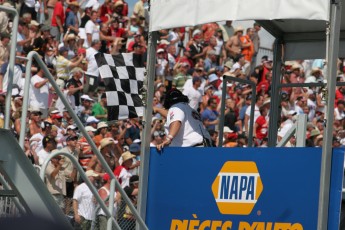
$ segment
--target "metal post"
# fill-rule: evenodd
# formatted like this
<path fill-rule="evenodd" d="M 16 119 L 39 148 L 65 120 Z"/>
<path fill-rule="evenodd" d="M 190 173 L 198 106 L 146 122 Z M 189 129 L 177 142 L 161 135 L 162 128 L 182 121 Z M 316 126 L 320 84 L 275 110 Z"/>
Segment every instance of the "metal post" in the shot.
<path fill-rule="evenodd" d="M 225 106 L 226 88 L 225 89 L 227 81 L 232 81 L 250 85 L 252 89 L 252 97 L 251 102 L 250 119 L 249 128 L 248 143 L 248 147 L 252 147 L 253 135 L 254 117 L 256 98 L 256 87 L 255 83 L 249 80 L 246 80 L 230 76 L 224 75 L 223 78 L 222 100 L 221 109 L 221 113 L 219 127 L 219 137 L 223 136 L 224 116 Z M 222 146 L 223 142 L 222 138 L 220 138 L 219 141 L 219 146 Z"/>
<path fill-rule="evenodd" d="M 9 62 L 8 67 L 8 79 L 7 94 L 6 98 L 5 115 L 4 127 L 5 129 L 9 129 L 10 116 L 11 116 L 10 112 L 13 83 L 14 68 L 16 52 L 17 40 L 17 36 L 19 17 L 18 12 L 13 8 L 8 7 L 0 6 L 0 10 L 6 12 L 10 14 L 14 17 L 13 21 L 13 25 L 11 39 L 11 46 Z"/>
<path fill-rule="evenodd" d="M 147 77 L 148 84 L 147 85 L 147 102 L 145 112 L 145 125 L 143 135 L 143 139 L 141 149 L 141 161 L 139 183 L 140 188 L 138 198 L 138 208 L 139 214 L 142 219 L 146 220 L 146 205 L 147 201 L 148 181 L 149 164 L 150 156 L 151 127 L 150 122 L 152 119 L 152 115 L 153 105 L 152 105 L 154 93 L 155 64 L 156 60 L 156 49 L 158 37 L 158 32 L 150 32 L 149 35 L 148 47 Z M 136 229 L 142 229 L 137 226 Z"/>
<path fill-rule="evenodd" d="M 278 87 L 279 83 L 280 85 L 281 75 L 281 62 L 282 62 L 281 58 L 282 54 L 281 47 L 281 43 L 280 39 L 276 39 L 274 44 L 273 63 L 273 74 L 271 92 L 271 100 L 270 111 L 269 118 L 270 116 L 269 123 L 268 144 L 269 147 L 276 147 L 278 128 L 278 123 L 280 115 L 278 112 L 274 112 L 272 111 L 276 111 L 280 104 L 280 90 Z"/>
<path fill-rule="evenodd" d="M 223 145 L 223 132 L 224 128 L 225 112 L 225 107 L 226 101 L 225 103 L 227 92 L 226 87 L 227 83 L 227 79 L 225 75 L 223 77 L 223 82 L 221 102 L 221 111 L 220 118 L 218 126 L 219 127 L 218 129 L 219 133 L 218 138 L 219 139 L 218 143 L 218 147 L 222 147 Z"/>
<path fill-rule="evenodd" d="M 306 133 L 307 119 L 307 115 L 305 114 L 300 114 L 297 119 L 296 126 L 296 147 L 305 147 L 306 143 Z"/>
<path fill-rule="evenodd" d="M 327 84 L 328 95 L 327 96 L 326 121 L 326 125 L 324 134 L 322 150 L 321 172 L 320 177 L 320 191 L 319 196 L 318 219 L 318 225 L 317 229 L 322 230 L 327 229 L 328 221 L 329 196 L 330 186 L 331 159 L 332 157 L 332 138 L 334 114 L 334 106 L 337 66 L 337 61 L 339 49 L 340 28 L 341 16 L 341 9 L 342 7 L 340 2 L 336 1 L 331 4 L 330 30 L 329 37 L 328 52 L 327 62 L 328 66 L 327 71 L 327 75 L 328 79 Z"/>
<path fill-rule="evenodd" d="M 112 196 L 109 196 L 109 213 L 112 214 L 113 214 L 114 204 L 114 195 L 110 195 Z M 110 194 L 114 194 L 115 192 L 115 179 L 112 179 L 110 185 Z M 109 218 L 107 224 L 107 230 L 112 230 L 112 223 L 114 222 L 111 220 L 115 218 L 113 217 L 111 218 Z"/>
<path fill-rule="evenodd" d="M 29 92 L 31 81 L 31 74 L 32 58 L 33 54 L 27 56 L 29 57 L 26 67 L 27 66 L 25 73 L 24 93 L 23 98 L 22 112 L 21 121 L 20 134 L 19 139 L 19 143 L 20 147 L 24 150 L 25 135 L 26 127 L 26 121 L 29 99 Z"/>

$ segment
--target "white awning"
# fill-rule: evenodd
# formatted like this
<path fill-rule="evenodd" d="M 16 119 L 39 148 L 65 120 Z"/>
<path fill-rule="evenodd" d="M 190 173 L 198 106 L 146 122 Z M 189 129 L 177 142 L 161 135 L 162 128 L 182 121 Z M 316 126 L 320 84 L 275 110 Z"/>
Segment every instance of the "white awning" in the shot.
<path fill-rule="evenodd" d="M 215 22 L 227 20 L 263 20 L 286 19 L 299 19 L 329 21 L 329 14 L 330 0 L 241 0 L 151 0 L 151 8 L 150 31 L 156 31 L 162 29 L 187 26 L 193 26 L 211 22 Z"/>

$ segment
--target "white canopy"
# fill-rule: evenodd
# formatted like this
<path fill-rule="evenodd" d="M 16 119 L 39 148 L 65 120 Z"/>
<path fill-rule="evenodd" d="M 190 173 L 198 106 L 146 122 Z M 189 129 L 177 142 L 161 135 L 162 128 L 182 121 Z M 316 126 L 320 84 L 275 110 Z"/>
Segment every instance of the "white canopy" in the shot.
<path fill-rule="evenodd" d="M 275 0 L 216 0 L 151 0 L 151 6 L 150 31 L 155 31 L 163 29 L 186 26 L 192 26 L 211 22 L 215 22 L 227 20 L 263 20 L 286 19 L 300 19 L 329 21 L 329 14 L 330 0 Z"/>

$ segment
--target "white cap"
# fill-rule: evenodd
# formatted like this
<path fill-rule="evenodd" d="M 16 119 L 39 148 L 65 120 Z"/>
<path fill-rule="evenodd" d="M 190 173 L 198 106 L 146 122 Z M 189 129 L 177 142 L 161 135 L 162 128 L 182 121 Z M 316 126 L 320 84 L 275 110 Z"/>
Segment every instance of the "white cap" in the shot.
<path fill-rule="evenodd" d="M 238 69 L 241 69 L 241 67 L 239 63 L 235 63 L 232 67 L 230 71 L 230 72 L 234 72 Z"/>
<path fill-rule="evenodd" d="M 97 123 L 100 121 L 97 119 L 93 116 L 89 116 L 86 121 L 86 123 Z"/>
<path fill-rule="evenodd" d="M 229 128 L 230 127 L 224 126 L 223 131 L 225 133 L 233 133 L 234 131 Z"/>
<path fill-rule="evenodd" d="M 141 143 L 141 140 L 140 139 L 136 139 L 132 142 L 135 143 L 139 143 L 137 144 Z"/>
<path fill-rule="evenodd" d="M 92 98 L 91 99 L 89 95 L 83 95 L 82 94 L 81 99 L 90 101 L 94 101 Z"/>
<path fill-rule="evenodd" d="M 77 129 L 77 127 L 73 125 L 69 125 L 68 127 L 67 125 L 67 130 L 72 129 L 73 130 Z"/>
<path fill-rule="evenodd" d="M 288 113 L 288 115 L 296 115 L 298 113 L 294 110 L 290 110 Z"/>
<path fill-rule="evenodd" d="M 85 129 L 87 132 L 92 131 L 92 132 L 96 132 L 98 130 L 96 129 L 91 126 L 86 126 Z"/>
<path fill-rule="evenodd" d="M 161 48 L 157 50 L 157 53 L 165 52 L 164 49 Z"/>
<path fill-rule="evenodd" d="M 209 82 L 212 82 L 218 80 L 218 78 L 216 74 L 211 74 L 211 76 L 210 74 L 208 78 Z"/>

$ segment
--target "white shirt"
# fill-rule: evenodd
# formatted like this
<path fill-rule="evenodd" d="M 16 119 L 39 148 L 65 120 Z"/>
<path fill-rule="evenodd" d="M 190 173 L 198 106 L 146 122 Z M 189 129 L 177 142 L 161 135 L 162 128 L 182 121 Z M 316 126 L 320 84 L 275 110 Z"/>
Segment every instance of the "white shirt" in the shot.
<path fill-rule="evenodd" d="M 120 173 L 118 179 L 121 179 L 121 187 L 124 188 L 125 188 L 125 187 L 130 185 L 130 178 L 132 175 L 129 171 L 124 168 L 123 168 Z"/>
<path fill-rule="evenodd" d="M 199 108 L 199 103 L 203 102 L 202 101 L 202 94 L 199 89 L 195 89 L 194 87 L 187 87 L 189 88 L 184 88 L 183 93 L 185 95 L 189 98 L 189 103 L 190 107 L 196 110 Z"/>
<path fill-rule="evenodd" d="M 71 106 L 74 111 L 75 109 L 75 98 L 73 94 L 69 95 L 68 94 L 69 91 L 67 90 L 66 89 L 63 93 L 68 102 Z M 60 98 L 59 97 L 56 103 L 55 107 L 59 110 L 60 114 L 63 114 L 63 109 L 64 111 L 65 106 Z"/>
<path fill-rule="evenodd" d="M 22 78 L 22 74 L 23 74 L 22 70 L 18 65 L 14 65 L 14 71 L 13 80 L 13 84 L 15 84 L 19 85 L 19 82 Z M 8 82 L 9 68 L 9 64 L 6 71 L 6 72 L 3 78 L 3 91 L 6 92 L 7 92 Z"/>
<path fill-rule="evenodd" d="M 92 36 L 92 41 L 96 40 L 100 40 L 100 36 L 99 34 L 100 28 L 99 30 L 99 25 L 96 25 L 92 20 L 88 20 L 88 21 L 85 25 L 85 30 L 86 34 L 91 34 Z M 88 44 L 88 47 L 92 46 L 90 45 L 92 44 Z"/>
<path fill-rule="evenodd" d="M 254 118 L 253 125 L 254 125 L 257 119 L 261 114 L 260 115 L 259 107 L 255 104 L 254 114 Z M 248 106 L 245 113 L 247 115 L 250 117 L 250 116 L 251 106 Z M 249 127 L 250 123 L 250 118 L 248 120 L 248 129 L 251 127 Z M 249 130 L 247 130 L 245 131 L 249 132 Z"/>
<path fill-rule="evenodd" d="M 83 183 L 76 187 L 76 188 L 74 192 L 73 199 L 77 201 L 78 203 L 78 213 L 79 215 L 84 217 L 87 220 L 92 220 L 94 209 L 93 195 L 90 189 L 86 184 L 87 183 Z"/>
<path fill-rule="evenodd" d="M 91 47 L 86 50 L 86 59 L 88 63 L 88 67 L 86 72 L 84 72 L 88 75 L 94 76 L 97 77 L 99 76 L 99 71 L 96 60 L 94 56 L 94 55 L 98 53 L 99 52 L 92 47 Z"/>
<path fill-rule="evenodd" d="M 46 80 L 37 75 L 35 75 L 31 78 L 30 93 L 30 104 L 33 104 L 39 106 L 39 108 L 45 109 L 48 108 L 48 104 L 49 88 L 49 84 L 48 82 L 44 84 L 41 88 L 37 88 L 36 89 L 35 84 L 43 81 Z"/>
<path fill-rule="evenodd" d="M 177 103 L 172 106 L 168 111 L 167 120 L 165 124 L 165 130 L 168 135 L 169 133 L 169 125 L 175 121 L 181 121 L 181 126 L 179 131 L 174 138 L 169 146 L 184 147 L 188 147 L 193 146 L 198 144 L 202 144 L 203 140 L 203 135 L 210 140 L 211 139 L 208 132 L 205 129 L 201 120 L 200 114 L 194 110 L 186 103 Z"/>
<path fill-rule="evenodd" d="M 37 151 L 37 155 L 39 159 L 39 164 L 41 167 L 49 156 L 50 154 L 50 152 L 48 152 L 44 149 L 40 150 L 38 153 Z"/>
<path fill-rule="evenodd" d="M 165 59 L 157 59 L 158 67 L 156 67 L 156 76 L 164 76 L 165 74 L 165 69 L 168 63 L 169 62 Z"/>

